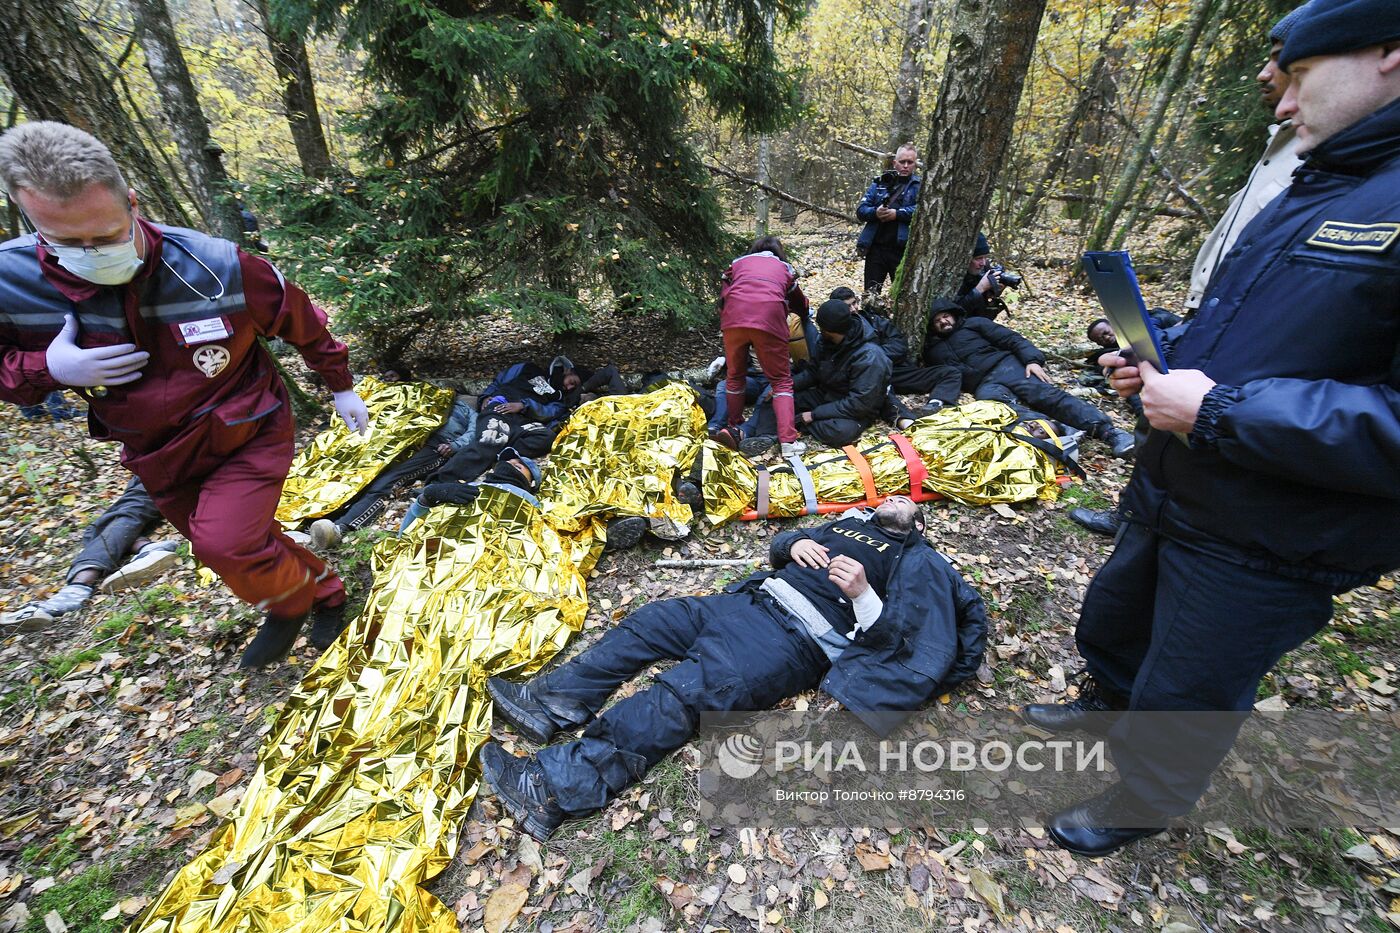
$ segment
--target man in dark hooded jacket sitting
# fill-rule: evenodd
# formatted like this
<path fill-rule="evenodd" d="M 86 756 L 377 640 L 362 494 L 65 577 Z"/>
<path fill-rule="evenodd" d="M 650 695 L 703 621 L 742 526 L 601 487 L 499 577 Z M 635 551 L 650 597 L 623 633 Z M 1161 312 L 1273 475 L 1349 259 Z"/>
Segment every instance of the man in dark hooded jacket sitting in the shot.
<path fill-rule="evenodd" d="M 887 402 L 893 364 L 873 339 L 871 328 L 843 301 L 831 298 L 817 310 L 816 323 L 820 333 L 816 358 L 793 378 L 797 429 L 834 448 L 850 444 L 882 414 Z M 714 438 L 752 456 L 762 455 L 777 443 L 776 417 L 769 402 L 760 403 L 749 423 L 741 428 L 738 437 L 720 431 Z"/>
<path fill-rule="evenodd" d="M 600 809 L 695 735 L 701 713 L 765 709 L 794 694 L 819 686 L 883 735 L 932 697 L 975 674 L 981 662 L 987 633 L 983 600 L 923 537 L 924 518 L 913 500 L 900 496 L 822 526 L 779 533 L 770 544 L 771 572 L 759 572 L 721 594 L 663 600 L 646 605 L 604 635 L 597 644 L 550 672 L 519 685 L 493 676 L 487 683 L 496 715 L 532 741 L 545 746 L 557 733 L 588 725 L 580 738 L 519 759 L 492 742 L 481 750 L 482 774 L 522 829 L 544 842 L 565 819 Z M 677 661 L 652 684 L 599 713 L 615 689 L 663 659 Z"/>
<path fill-rule="evenodd" d="M 1088 403 L 1051 384 L 1043 366 L 1046 356 L 1024 336 L 987 318 L 965 316 L 961 307 L 953 301 L 939 299 L 934 302 L 922 358 L 930 366 L 958 366 L 963 372 L 963 387 L 978 399 L 1000 401 L 1014 408 L 1024 421 L 1047 417 L 1083 431 L 1108 445 L 1116 458 L 1127 459 L 1135 448 L 1132 435 L 1115 427 L 1107 416 Z"/>

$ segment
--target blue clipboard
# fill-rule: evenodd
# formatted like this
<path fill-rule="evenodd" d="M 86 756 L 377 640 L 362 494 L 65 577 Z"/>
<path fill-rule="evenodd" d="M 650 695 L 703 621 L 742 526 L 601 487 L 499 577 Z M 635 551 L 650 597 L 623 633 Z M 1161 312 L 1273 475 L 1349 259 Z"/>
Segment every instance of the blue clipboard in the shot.
<path fill-rule="evenodd" d="M 1115 332 L 1118 344 L 1125 356 L 1130 353 L 1140 360 L 1148 360 L 1161 373 L 1168 372 L 1164 354 L 1143 299 L 1129 253 L 1125 251 L 1085 252 L 1082 261 L 1083 268 Z"/>

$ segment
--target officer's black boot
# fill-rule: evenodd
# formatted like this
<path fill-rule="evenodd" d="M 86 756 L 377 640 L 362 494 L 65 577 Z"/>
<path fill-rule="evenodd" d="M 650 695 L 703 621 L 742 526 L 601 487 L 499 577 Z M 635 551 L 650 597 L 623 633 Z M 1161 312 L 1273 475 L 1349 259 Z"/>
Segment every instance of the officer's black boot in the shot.
<path fill-rule="evenodd" d="M 1116 783 L 1101 794 L 1066 808 L 1053 815 L 1047 823 L 1048 834 L 1061 847 L 1073 853 L 1093 858 L 1106 856 L 1132 842 L 1162 832 L 1167 819 L 1149 808 L 1121 784 Z"/>
<path fill-rule="evenodd" d="M 497 743 L 489 742 L 481 748 L 479 759 L 483 776 L 494 791 L 497 797 L 523 830 L 539 842 L 545 843 L 562 823 L 566 815 L 549 792 L 542 767 L 532 758 L 518 758 L 508 753 Z"/>
<path fill-rule="evenodd" d="M 537 699 L 528 683 L 515 683 L 499 677 L 489 677 L 487 683 L 487 690 L 492 699 L 495 713 L 517 732 L 539 746 L 548 744 L 560 726 L 552 715 Z"/>
<path fill-rule="evenodd" d="M 1107 536 L 1115 536 L 1118 530 L 1119 520 L 1115 510 L 1096 510 L 1079 507 L 1069 510 L 1068 516 L 1070 520 L 1094 533 Z"/>
<path fill-rule="evenodd" d="M 269 615 L 265 619 L 257 634 L 244 651 L 239 664 L 241 669 L 249 669 L 261 667 L 280 661 L 289 654 L 307 618 L 306 614 L 290 619 Z"/>
<path fill-rule="evenodd" d="M 1027 723 L 1050 732 L 1060 732 L 1084 730 L 1098 734 L 1106 734 L 1116 719 L 1112 714 L 1126 709 L 1126 701 L 1101 687 L 1092 676 L 1086 674 L 1079 682 L 1079 696 L 1068 704 L 1030 704 L 1022 709 L 1021 716 Z"/>

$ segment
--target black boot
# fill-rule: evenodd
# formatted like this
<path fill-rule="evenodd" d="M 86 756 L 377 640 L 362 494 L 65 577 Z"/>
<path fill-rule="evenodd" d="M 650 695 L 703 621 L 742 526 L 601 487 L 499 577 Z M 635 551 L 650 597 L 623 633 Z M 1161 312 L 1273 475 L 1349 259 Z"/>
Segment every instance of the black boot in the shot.
<path fill-rule="evenodd" d="M 648 520 L 640 516 L 629 516 L 614 519 L 608 523 L 605 550 L 610 551 L 626 550 L 636 546 L 649 526 Z"/>
<path fill-rule="evenodd" d="M 348 625 L 344 603 L 334 607 L 319 606 L 313 608 L 311 616 L 312 624 L 308 637 L 309 642 L 320 651 L 327 650 Z"/>
<path fill-rule="evenodd" d="M 1126 709 L 1126 701 L 1101 687 L 1092 676 L 1086 674 L 1079 680 L 1079 696 L 1068 704 L 1030 704 L 1021 710 L 1021 718 L 1032 726 L 1051 732 L 1086 731 L 1101 735 L 1107 733 L 1117 718 L 1114 714 Z"/>
<path fill-rule="evenodd" d="M 565 814 L 549 792 L 542 767 L 532 758 L 518 758 L 508 753 L 497 743 L 489 742 L 481 748 L 479 759 L 483 777 L 506 809 L 516 819 L 518 826 L 539 842 L 545 843 L 563 822 Z"/>
<path fill-rule="evenodd" d="M 1110 537 L 1116 535 L 1119 527 L 1119 519 L 1116 510 L 1096 510 L 1079 507 L 1069 510 L 1068 516 L 1070 520 L 1092 532 Z"/>
<path fill-rule="evenodd" d="M 1114 427 L 1102 436 L 1101 440 L 1110 447 L 1113 457 L 1120 460 L 1132 459 L 1135 451 L 1136 442 L 1132 434 L 1118 429 Z"/>
<path fill-rule="evenodd" d="M 1053 815 L 1047 823 L 1048 834 L 1061 847 L 1073 853 L 1093 858 L 1104 857 L 1132 842 L 1162 832 L 1168 820 L 1163 815 L 1153 812 L 1121 784 L 1114 784 L 1101 794 L 1066 808 Z"/>
<path fill-rule="evenodd" d="M 280 661 L 290 653 L 306 620 L 306 615 L 290 619 L 268 615 L 265 619 L 253 641 L 247 646 L 240 660 L 240 669 L 249 669 L 261 667 Z"/>
<path fill-rule="evenodd" d="M 528 683 L 518 684 L 499 677 L 489 677 L 487 683 L 487 690 L 493 702 L 494 712 L 517 732 L 539 746 L 548 744 L 560 727 L 549 712 L 535 697 Z"/>

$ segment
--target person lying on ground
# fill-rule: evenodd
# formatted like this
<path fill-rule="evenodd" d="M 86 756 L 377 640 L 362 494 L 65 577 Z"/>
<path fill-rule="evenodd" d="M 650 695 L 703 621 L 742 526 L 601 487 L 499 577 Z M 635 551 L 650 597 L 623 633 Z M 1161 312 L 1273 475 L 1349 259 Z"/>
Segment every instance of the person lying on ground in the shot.
<path fill-rule="evenodd" d="M 105 592 L 114 592 L 149 582 L 178 562 L 178 540 L 152 540 L 149 535 L 162 516 L 138 477 L 132 477 L 122 495 L 85 529 L 82 536 L 83 546 L 69 567 L 64 586 L 52 596 L 29 603 L 0 617 L 0 629 L 15 627 L 25 631 L 36 631 L 53 623 L 57 617 L 76 611 L 86 604 L 98 588 Z"/>
<path fill-rule="evenodd" d="M 986 318 L 965 316 L 961 307 L 951 300 L 936 299 L 931 312 L 929 336 L 922 355 L 929 366 L 957 366 L 963 374 L 963 387 L 977 398 L 1000 401 L 1015 409 L 1023 420 L 1050 419 L 1078 429 L 1108 445 L 1116 458 L 1125 459 L 1132 454 L 1134 443 L 1132 435 L 1115 427 L 1112 421 L 1099 410 L 1050 383 L 1043 352 L 1023 336 Z"/>
<path fill-rule="evenodd" d="M 883 735 L 934 696 L 973 676 L 982 662 L 987 625 L 982 599 L 924 538 L 924 516 L 912 499 L 895 495 L 875 509 L 850 513 L 823 526 L 777 534 L 769 547 L 772 571 L 756 573 L 722 594 L 655 601 L 639 609 L 585 651 L 551 671 L 520 684 L 494 676 L 486 683 L 497 716 L 530 741 L 545 746 L 559 733 L 585 727 L 581 738 L 517 759 L 493 741 L 482 748 L 480 760 L 485 779 L 517 824 L 539 841 L 546 841 L 564 820 L 599 810 L 694 736 L 701 713 L 768 709 L 786 698 L 820 686 Z M 677 661 L 648 686 L 602 710 L 614 691 L 655 663 Z"/>
<path fill-rule="evenodd" d="M 463 451 L 477 439 L 477 396 L 458 394 L 443 425 L 430 434 L 423 447 L 385 469 L 348 503 L 329 515 L 312 523 L 310 527 L 311 540 L 320 550 L 337 547 L 345 534 L 366 527 L 385 510 L 389 497 L 394 491 L 434 472 L 456 454 Z"/>
<path fill-rule="evenodd" d="M 819 309 L 815 318 L 821 334 L 816 361 L 794 378 L 796 420 L 799 430 L 834 448 L 850 444 L 880 416 L 888 403 L 891 362 L 872 338 L 869 326 L 841 300 L 827 300 Z M 748 423 L 716 434 L 715 440 L 751 456 L 763 455 L 777 442 L 776 417 L 771 403 L 761 403 Z M 800 456 L 807 446 L 782 444 L 782 457 Z"/>

